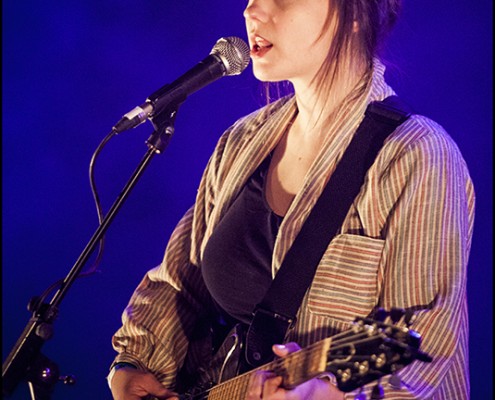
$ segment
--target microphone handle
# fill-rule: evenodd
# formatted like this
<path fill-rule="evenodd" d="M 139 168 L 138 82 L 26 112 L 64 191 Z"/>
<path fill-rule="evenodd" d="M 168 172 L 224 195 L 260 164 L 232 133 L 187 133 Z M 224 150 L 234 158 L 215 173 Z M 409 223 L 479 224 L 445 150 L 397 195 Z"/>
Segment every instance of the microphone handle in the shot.
<path fill-rule="evenodd" d="M 220 56 L 214 54 L 210 54 L 193 68 L 171 83 L 165 85 L 150 95 L 143 104 L 135 108 L 123 116 L 112 129 L 117 134 L 136 127 L 151 117 L 158 114 L 170 105 L 179 106 L 188 96 L 225 75 L 227 70 Z"/>
<path fill-rule="evenodd" d="M 155 115 L 172 104 L 177 105 L 181 104 L 188 96 L 225 75 L 226 71 L 226 67 L 220 57 L 214 54 L 210 54 L 191 69 L 170 84 L 164 86 L 153 93 L 147 98 L 146 102 L 151 103 L 153 110 L 151 115 Z"/>

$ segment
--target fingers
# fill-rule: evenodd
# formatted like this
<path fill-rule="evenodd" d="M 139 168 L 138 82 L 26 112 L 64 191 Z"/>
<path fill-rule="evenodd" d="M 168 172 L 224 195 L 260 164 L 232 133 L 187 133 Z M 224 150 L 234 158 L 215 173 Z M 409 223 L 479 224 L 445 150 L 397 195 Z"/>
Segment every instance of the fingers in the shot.
<path fill-rule="evenodd" d="M 281 387 L 283 379 L 281 376 L 276 376 L 272 371 L 257 371 L 252 374 L 249 382 L 246 396 L 246 400 L 253 400 L 268 399 L 272 396 L 278 394 L 277 399 L 281 396 L 281 392 L 286 391 Z M 290 342 L 283 345 L 276 345 L 272 346 L 272 349 L 275 354 L 280 357 L 284 357 L 296 351 L 300 350 L 300 346 L 294 342 Z"/>
<path fill-rule="evenodd" d="M 282 383 L 282 377 L 278 376 L 275 376 L 268 378 L 264 381 L 262 393 L 262 398 L 269 398 L 273 395 L 280 390 L 280 386 Z"/>
<path fill-rule="evenodd" d="M 112 394 L 115 400 L 140 400 L 147 395 L 151 395 L 161 400 L 166 399 L 178 399 L 178 395 L 164 387 L 156 378 L 153 374 L 135 369 L 123 368 L 116 371 L 111 382 L 111 388 Z"/>
<path fill-rule="evenodd" d="M 151 373 L 148 377 L 150 382 L 147 382 L 147 386 L 146 389 L 149 394 L 160 400 L 179 400 L 178 394 L 169 390 L 160 383 Z"/>
<path fill-rule="evenodd" d="M 282 382 L 282 378 L 280 376 L 276 376 L 273 372 L 269 371 L 255 371 L 251 376 L 247 389 L 246 400 L 258 400 L 264 398 L 268 398 L 278 390 Z"/>
<path fill-rule="evenodd" d="M 263 386 L 265 378 L 264 375 L 264 371 L 257 371 L 252 374 L 248 384 L 246 396 L 246 400 L 258 400 L 262 398 L 262 394 Z"/>
<path fill-rule="evenodd" d="M 288 342 L 290 343 L 282 344 L 277 344 L 273 346 L 272 347 L 273 352 L 278 356 L 280 357 L 284 357 L 290 354 L 299 350 L 300 350 L 300 346 L 297 343 L 293 342 Z"/>

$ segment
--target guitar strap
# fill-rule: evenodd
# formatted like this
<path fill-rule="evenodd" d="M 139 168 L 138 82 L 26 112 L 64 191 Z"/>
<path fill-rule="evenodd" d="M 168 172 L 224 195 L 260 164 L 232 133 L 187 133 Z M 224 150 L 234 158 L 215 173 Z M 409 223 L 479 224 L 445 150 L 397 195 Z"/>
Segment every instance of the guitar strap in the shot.
<path fill-rule="evenodd" d="M 273 360 L 272 344 L 282 343 L 289 328 L 294 324 L 296 315 L 305 293 L 313 278 L 317 267 L 332 238 L 336 235 L 353 201 L 357 196 L 364 181 L 365 174 L 373 162 L 387 137 L 411 115 L 407 106 L 396 96 L 390 96 L 380 102 L 370 102 L 363 119 L 343 156 L 283 261 L 281 266 L 263 300 L 255 308 L 254 315 L 246 336 L 246 361 L 254 368 Z M 305 268 L 300 267 L 304 260 Z"/>

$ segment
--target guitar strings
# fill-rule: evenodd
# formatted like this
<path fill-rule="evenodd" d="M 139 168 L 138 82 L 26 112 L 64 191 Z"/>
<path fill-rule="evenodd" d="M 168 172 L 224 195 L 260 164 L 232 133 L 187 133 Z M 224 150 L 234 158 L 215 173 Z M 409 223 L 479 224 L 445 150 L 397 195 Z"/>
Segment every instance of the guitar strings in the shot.
<path fill-rule="evenodd" d="M 323 339 L 285 357 L 277 359 L 267 364 L 261 366 L 237 376 L 227 381 L 221 383 L 211 388 L 196 394 L 191 394 L 184 399 L 204 399 L 209 397 L 212 392 L 228 391 L 228 386 L 232 386 L 235 390 L 239 390 L 239 385 L 241 382 L 247 384 L 248 382 L 247 377 L 259 371 L 284 371 L 283 364 L 295 364 L 295 367 L 303 365 L 302 360 L 306 360 L 307 356 L 321 351 L 320 347 L 326 339 Z M 342 357 L 348 358 L 352 356 L 358 359 L 362 357 L 350 354 L 348 355 L 334 355 L 331 351 L 337 351 L 353 345 L 363 344 L 376 338 L 378 333 L 370 331 L 365 331 L 364 327 L 360 327 L 360 331 L 356 333 L 352 329 L 341 332 L 331 337 L 330 348 L 327 353 L 327 359 L 342 360 Z"/>

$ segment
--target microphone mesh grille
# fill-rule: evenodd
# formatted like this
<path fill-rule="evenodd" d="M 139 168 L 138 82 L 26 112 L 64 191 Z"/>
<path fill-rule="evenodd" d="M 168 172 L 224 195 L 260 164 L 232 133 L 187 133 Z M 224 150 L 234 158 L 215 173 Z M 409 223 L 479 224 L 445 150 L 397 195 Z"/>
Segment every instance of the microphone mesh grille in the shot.
<path fill-rule="evenodd" d="M 250 61 L 250 50 L 246 42 L 238 37 L 226 37 L 218 40 L 212 49 L 210 53 L 221 57 L 226 69 L 225 75 L 231 76 L 241 74 L 248 65 Z"/>

